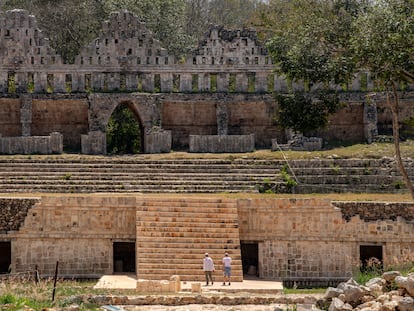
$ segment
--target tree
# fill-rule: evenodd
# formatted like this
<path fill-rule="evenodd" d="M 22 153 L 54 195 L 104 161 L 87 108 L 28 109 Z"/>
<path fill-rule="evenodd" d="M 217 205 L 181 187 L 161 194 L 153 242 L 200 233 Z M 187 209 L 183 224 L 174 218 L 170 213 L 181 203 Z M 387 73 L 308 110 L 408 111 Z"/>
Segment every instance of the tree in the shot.
<path fill-rule="evenodd" d="M 273 0 L 274 5 L 277 1 L 286 8 L 286 13 L 282 20 L 277 22 L 272 32 L 272 38 L 267 46 L 276 64 L 276 70 L 292 81 L 303 81 L 309 85 L 309 92 L 322 89 L 329 89 L 329 85 L 344 85 L 360 70 L 370 70 L 377 82 L 383 89 L 392 112 L 393 131 L 397 164 L 405 182 L 407 188 L 414 199 L 413 186 L 404 167 L 401 157 L 399 142 L 399 130 L 398 107 L 399 103 L 398 82 L 408 79 L 414 81 L 414 0 L 379 0 L 375 1 L 341 0 L 295 0 L 291 1 Z M 267 18 L 268 25 L 274 20 Z M 307 104 L 314 105 L 315 100 Z"/>
<path fill-rule="evenodd" d="M 61 55 L 64 61 L 72 64 L 81 47 L 89 43 L 92 39 L 96 37 L 100 29 L 103 16 L 98 2 L 94 0 L 75 0 L 71 1 L 59 0 L 33 0 L 29 1 L 19 0 L 6 0 L 3 7 L 4 10 L 18 8 L 24 9 L 28 10 L 31 14 L 35 15 L 39 26 L 50 40 L 50 43 L 57 53 Z"/>
<path fill-rule="evenodd" d="M 128 106 L 129 105 L 119 105 L 112 114 L 107 126 L 107 152 L 110 154 L 135 154 L 140 152 L 141 146 L 141 134 L 139 125 L 134 115 Z"/>
<path fill-rule="evenodd" d="M 185 33 L 185 29 L 186 23 L 185 14 L 186 4 L 185 0 L 143 0 L 139 1 L 129 0 L 101 0 L 103 5 L 104 10 L 108 16 L 113 11 L 117 11 L 125 9 L 135 13 L 145 22 L 147 27 L 151 30 L 156 38 L 161 41 L 162 46 L 171 53 L 177 56 L 185 54 L 195 43 L 194 38 Z"/>
<path fill-rule="evenodd" d="M 353 35 L 352 46 L 355 53 L 355 57 L 359 67 L 367 68 L 374 75 L 377 82 L 385 93 L 387 103 L 390 108 L 392 116 L 393 134 L 397 164 L 406 186 L 414 199 L 414 188 L 405 168 L 402 160 L 400 148 L 399 121 L 399 105 L 400 95 L 398 91 L 398 86 L 400 82 L 409 81 L 414 82 L 414 1 L 410 0 L 377 0 L 366 10 L 365 14 L 361 14 L 355 22 L 355 31 Z"/>
<path fill-rule="evenodd" d="M 344 47 L 349 46 L 350 35 L 352 31 L 352 18 L 356 11 L 356 3 L 343 5 L 341 1 L 295 0 L 291 1 L 275 0 L 268 5 L 276 11 L 272 13 L 259 12 L 263 19 L 262 27 L 272 36 L 267 45 L 268 50 L 276 64 L 276 71 L 292 82 L 298 82 L 306 84 L 307 94 L 292 88 L 288 94 L 279 93 L 275 95 L 280 107 L 279 118 L 281 125 L 305 133 L 326 126 L 329 114 L 334 113 L 340 107 L 338 95 L 328 87 L 333 83 L 340 85 L 348 83 L 354 73 L 354 64 L 351 51 Z M 275 18 L 273 14 L 281 15 L 279 19 Z"/>
<path fill-rule="evenodd" d="M 227 28 L 234 28 L 232 29 L 242 28 L 248 26 L 253 15 L 257 7 L 261 1 L 257 0 L 209 0 L 209 23 L 212 24 L 225 26 Z"/>

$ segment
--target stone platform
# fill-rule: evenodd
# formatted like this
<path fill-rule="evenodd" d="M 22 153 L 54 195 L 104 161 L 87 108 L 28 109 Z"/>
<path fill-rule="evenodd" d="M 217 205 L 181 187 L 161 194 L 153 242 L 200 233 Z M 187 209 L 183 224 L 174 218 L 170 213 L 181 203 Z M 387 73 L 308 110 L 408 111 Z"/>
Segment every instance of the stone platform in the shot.
<path fill-rule="evenodd" d="M 214 285 L 205 286 L 205 282 L 181 282 L 181 288 L 182 292 L 191 292 L 192 284 L 196 283 L 200 283 L 202 292 L 218 292 L 237 293 L 241 292 L 267 294 L 275 294 L 282 293 L 283 289 L 282 282 L 266 280 L 256 278 L 254 279 L 248 279 L 241 282 L 231 282 L 230 286 L 223 286 L 221 282 L 215 282 Z M 94 288 L 99 289 L 105 288 L 106 289 L 135 289 L 137 280 L 135 276 L 131 274 L 132 275 L 106 275 L 102 276 L 94 287 Z"/>

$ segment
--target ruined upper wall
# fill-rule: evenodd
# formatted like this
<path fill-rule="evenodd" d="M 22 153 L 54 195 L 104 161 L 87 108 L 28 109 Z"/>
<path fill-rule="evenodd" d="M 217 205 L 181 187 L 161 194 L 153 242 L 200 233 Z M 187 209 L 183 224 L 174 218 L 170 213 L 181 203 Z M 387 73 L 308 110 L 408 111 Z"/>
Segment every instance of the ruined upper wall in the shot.
<path fill-rule="evenodd" d="M 35 17 L 24 10 L 19 10 L 14 10 L 8 11 L 4 14 L 0 15 L 0 64 L 5 67 L 12 69 L 40 67 L 44 67 L 50 64 L 61 64 L 61 57 L 55 53 L 49 44 L 49 40 L 44 36 L 41 30 L 37 28 L 37 23 Z"/>
<path fill-rule="evenodd" d="M 206 34 L 204 39 L 200 43 L 199 47 L 194 52 L 193 59 L 187 60 L 194 64 L 221 65 L 267 65 L 271 64 L 271 60 L 262 46 L 258 43 L 256 31 L 250 29 L 234 30 L 228 30 L 221 26 L 212 26 Z"/>
<path fill-rule="evenodd" d="M 35 17 L 30 15 L 24 10 L 12 10 L 0 15 L 0 94 L 98 92 L 170 92 L 193 93 L 205 92 L 238 93 L 267 93 L 287 90 L 291 87 L 295 89 L 304 89 L 302 84 L 289 85 L 284 78 L 275 75 L 271 59 L 257 40 L 257 33 L 253 30 L 227 30 L 222 27 L 212 26 L 198 47 L 183 60 L 179 60 L 161 47 L 160 43 L 147 28 L 144 22 L 131 12 L 125 11 L 111 14 L 109 20 L 103 23 L 100 36 L 88 45 L 82 48 L 74 64 L 63 64 L 60 56 L 50 47 L 49 42 L 38 28 Z M 366 90 L 373 89 L 374 85 L 369 76 L 365 73 L 349 85 L 349 90 Z"/>
<path fill-rule="evenodd" d="M 98 38 L 88 45 L 83 48 L 77 57 L 75 63 L 79 66 L 97 65 L 105 67 L 110 66 L 119 66 L 124 69 L 136 67 L 140 65 L 167 65 L 174 62 L 174 55 L 167 55 L 167 51 L 163 48 L 158 40 L 154 38 L 153 34 L 137 16 L 130 12 L 126 11 L 111 13 L 109 20 L 103 23 L 101 32 Z"/>

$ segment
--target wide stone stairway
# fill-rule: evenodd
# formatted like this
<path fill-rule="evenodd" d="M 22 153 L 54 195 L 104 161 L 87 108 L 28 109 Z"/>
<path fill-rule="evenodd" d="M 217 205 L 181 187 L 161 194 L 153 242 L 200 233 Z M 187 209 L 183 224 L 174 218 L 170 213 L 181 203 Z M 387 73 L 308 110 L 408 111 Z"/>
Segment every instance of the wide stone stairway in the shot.
<path fill-rule="evenodd" d="M 234 200 L 199 198 L 179 198 L 175 199 L 171 197 L 167 199 L 146 199 L 138 203 L 136 219 L 137 223 L 136 229 L 137 233 L 136 243 L 137 253 L 137 277 L 143 279 L 168 279 L 173 275 L 179 275 L 182 281 L 205 281 L 202 267 L 204 255 L 207 251 L 214 261 L 216 270 L 214 276 L 215 282 L 222 282 L 222 271 L 221 260 L 226 250 L 232 258 L 232 281 L 243 281 L 237 208 Z"/>
<path fill-rule="evenodd" d="M 343 192 L 395 192 L 404 191 L 404 184 L 393 159 L 388 158 L 374 159 L 319 159 L 286 161 L 275 159 L 236 158 L 231 156 L 224 158 L 193 158 L 159 159 L 148 156 L 123 156 L 109 157 L 101 156 L 95 157 L 79 155 L 67 156 L 26 156 L 0 157 L 0 193 L 25 193 L 29 192 L 52 193 L 88 193 L 99 192 L 146 193 L 192 193 L 277 192 L 314 193 Z M 406 169 L 414 181 L 414 161 L 406 161 Z M 298 185 L 290 187 L 288 181 L 296 181 Z"/>
<path fill-rule="evenodd" d="M 73 193 L 110 192 L 177 193 L 205 193 L 236 192 L 258 192 L 258 186 L 265 180 L 269 179 L 281 181 L 279 175 L 279 166 L 274 166 L 272 162 L 259 160 L 207 159 L 193 159 L 155 160 L 136 157 L 81 157 L 76 158 L 68 157 L 32 157 L 16 156 L 12 158 L 0 158 L 0 193 L 23 192 Z"/>

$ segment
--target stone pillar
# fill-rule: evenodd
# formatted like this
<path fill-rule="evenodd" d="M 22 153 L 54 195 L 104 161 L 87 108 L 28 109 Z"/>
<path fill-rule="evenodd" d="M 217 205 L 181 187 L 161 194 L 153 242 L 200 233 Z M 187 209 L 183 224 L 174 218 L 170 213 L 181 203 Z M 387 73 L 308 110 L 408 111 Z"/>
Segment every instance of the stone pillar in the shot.
<path fill-rule="evenodd" d="M 21 95 L 20 96 L 21 103 L 20 110 L 20 119 L 22 131 L 22 136 L 31 136 L 31 132 L 32 112 L 32 99 L 31 95 L 27 94 L 23 94 Z"/>
<path fill-rule="evenodd" d="M 217 126 L 217 134 L 220 135 L 227 135 L 228 133 L 228 114 L 227 105 L 226 101 L 221 100 L 219 101 L 218 101 L 216 106 Z"/>
<path fill-rule="evenodd" d="M 378 136 L 377 117 L 377 108 L 376 103 L 374 98 L 367 95 L 367 99 L 364 103 L 364 113 L 363 117 L 364 127 L 364 137 L 367 141 L 368 143 L 372 143 L 376 136 Z"/>
<path fill-rule="evenodd" d="M 58 132 L 54 132 L 50 134 L 50 145 L 51 153 L 54 154 L 59 154 L 63 153 L 63 135 Z"/>
<path fill-rule="evenodd" d="M 106 133 L 99 131 L 91 131 L 86 135 L 81 135 L 81 144 L 82 154 L 90 154 L 94 155 L 101 154 L 106 154 Z"/>

